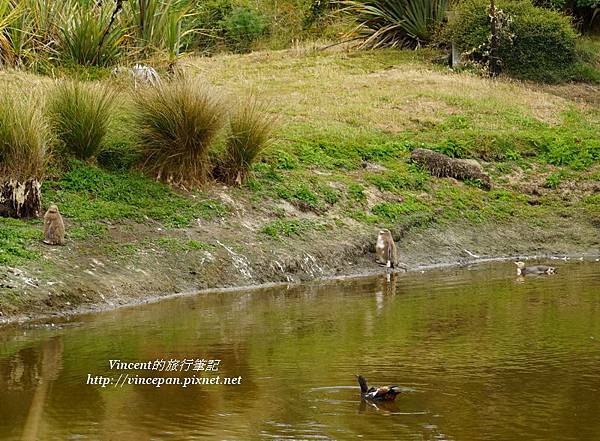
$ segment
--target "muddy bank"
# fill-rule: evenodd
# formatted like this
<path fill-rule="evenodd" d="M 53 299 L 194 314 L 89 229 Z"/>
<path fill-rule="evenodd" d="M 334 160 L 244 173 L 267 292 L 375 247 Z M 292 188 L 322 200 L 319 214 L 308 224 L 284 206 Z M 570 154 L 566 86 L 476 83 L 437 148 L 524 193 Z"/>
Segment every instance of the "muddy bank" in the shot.
<path fill-rule="evenodd" d="M 386 271 L 374 263 L 374 246 L 377 230 L 356 225 L 344 230 L 315 231 L 299 237 L 276 240 L 264 238 L 237 228 L 221 229 L 205 249 L 183 250 L 159 250 L 150 246 L 125 253 L 118 249 L 111 253 L 86 243 L 71 242 L 64 247 L 43 248 L 44 257 L 23 268 L 0 268 L 0 293 L 2 297 L 0 323 L 5 324 L 109 309 L 209 290 L 229 289 L 279 283 L 286 284 L 327 278 L 378 274 Z M 435 227 L 401 226 L 394 232 L 398 242 L 401 260 L 409 272 L 438 266 L 467 264 L 502 257 L 536 256 L 540 258 L 554 256 L 600 256 L 600 237 L 597 227 L 589 223 L 558 219 L 552 225 L 535 227 L 530 224 L 479 225 L 455 224 Z M 206 230 L 198 228 L 182 231 L 186 238 L 206 237 Z"/>

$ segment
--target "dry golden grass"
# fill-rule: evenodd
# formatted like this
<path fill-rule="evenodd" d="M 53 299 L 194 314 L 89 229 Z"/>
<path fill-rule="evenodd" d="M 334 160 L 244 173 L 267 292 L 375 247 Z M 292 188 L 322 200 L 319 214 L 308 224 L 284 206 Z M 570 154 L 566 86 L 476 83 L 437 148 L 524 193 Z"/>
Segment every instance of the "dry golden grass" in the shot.
<path fill-rule="evenodd" d="M 24 90 L 0 95 L 0 182 L 10 179 L 24 181 L 32 178 L 39 179 L 43 177 L 47 163 L 50 150 L 50 136 L 47 124 L 42 115 L 41 102 Z"/>
<path fill-rule="evenodd" d="M 555 94 L 551 89 L 507 79 L 492 80 L 469 73 L 452 73 L 442 66 L 436 66 L 422 60 L 423 56 L 415 52 L 395 51 L 352 52 L 348 51 L 319 52 L 313 50 L 304 52 L 294 51 L 262 52 L 245 55 L 224 55 L 211 58 L 189 58 L 181 68 L 203 75 L 207 81 L 235 92 L 251 89 L 260 96 L 273 101 L 275 110 L 289 121 L 298 123 L 317 122 L 321 125 L 342 124 L 380 129 L 391 132 L 425 128 L 442 122 L 452 115 L 461 115 L 468 118 L 470 129 L 510 129 L 518 118 L 554 125 L 562 123 L 564 112 L 574 108 L 584 113 L 595 122 L 599 120 L 598 112 L 582 99 L 569 99 L 568 93 Z M 598 86 L 588 86 L 590 95 L 600 92 Z"/>

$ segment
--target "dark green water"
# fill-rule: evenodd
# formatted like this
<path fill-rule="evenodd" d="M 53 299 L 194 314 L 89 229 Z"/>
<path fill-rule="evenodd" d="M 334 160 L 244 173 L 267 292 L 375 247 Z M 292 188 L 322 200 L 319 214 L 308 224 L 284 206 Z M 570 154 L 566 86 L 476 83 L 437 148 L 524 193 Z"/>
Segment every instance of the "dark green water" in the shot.
<path fill-rule="evenodd" d="M 202 295 L 76 318 L 62 324 L 0 330 L 0 439 L 79 440 L 298 439 L 443 440 L 600 440 L 600 263 L 561 263 L 558 275 L 517 280 L 511 262 L 402 275 L 391 284 L 379 278 L 263 290 Z M 109 359 L 142 362 L 159 359 L 220 359 L 219 372 L 193 371 L 174 372 L 110 370 Z M 154 385 L 114 384 L 121 374 L 143 377 L 241 377 L 241 385 Z M 404 391 L 393 404 L 375 406 L 361 402 L 353 374 L 362 372 L 373 384 L 399 384 Z M 87 383 L 88 374 L 112 378 L 114 382 L 105 388 Z"/>

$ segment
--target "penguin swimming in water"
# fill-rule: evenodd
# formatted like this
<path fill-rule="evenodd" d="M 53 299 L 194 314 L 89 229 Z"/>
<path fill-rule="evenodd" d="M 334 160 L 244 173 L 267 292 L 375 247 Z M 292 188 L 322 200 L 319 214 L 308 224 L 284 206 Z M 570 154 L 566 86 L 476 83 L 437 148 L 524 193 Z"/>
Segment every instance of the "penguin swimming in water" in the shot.
<path fill-rule="evenodd" d="M 373 387 L 369 388 L 366 380 L 362 375 L 357 375 L 356 377 L 359 383 L 361 391 L 361 397 L 366 400 L 373 401 L 394 401 L 397 395 L 401 393 L 398 386 L 394 385 L 377 387 L 378 388 Z"/>
<path fill-rule="evenodd" d="M 556 274 L 556 268 L 551 266 L 541 265 L 526 267 L 524 262 L 518 261 L 514 263 L 517 267 L 517 275 L 521 276 L 522 275 L 532 274 L 536 275 L 547 274 Z"/>

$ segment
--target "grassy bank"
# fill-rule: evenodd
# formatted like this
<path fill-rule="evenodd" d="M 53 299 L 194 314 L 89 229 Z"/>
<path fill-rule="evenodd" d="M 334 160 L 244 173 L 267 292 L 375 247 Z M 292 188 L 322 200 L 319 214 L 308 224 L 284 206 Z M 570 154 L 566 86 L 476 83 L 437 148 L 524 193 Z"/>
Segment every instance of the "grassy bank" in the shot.
<path fill-rule="evenodd" d="M 250 91 L 271 103 L 271 113 L 277 117 L 276 140 L 254 166 L 252 176 L 240 189 L 212 182 L 193 192 L 176 190 L 146 177 L 135 169 L 119 171 L 76 160 L 47 177 L 43 184 L 44 206 L 57 203 L 66 219 L 68 240 L 66 247 L 50 248 L 41 244 L 41 222 L 0 219 L 0 309 L 4 315 L 75 308 L 83 304 L 120 303 L 152 293 L 156 294 L 196 288 L 309 278 L 372 267 L 370 251 L 379 227 L 389 227 L 398 241 L 402 258 L 409 266 L 455 259 L 466 249 L 483 256 L 504 253 L 598 251 L 600 216 L 600 89 L 590 85 L 539 86 L 508 80 L 490 80 L 467 73 L 454 73 L 430 63 L 436 52 L 387 50 L 362 52 L 322 51 L 305 48 L 294 50 L 186 59 L 180 67 L 233 96 Z M 409 161 L 410 152 L 418 146 L 433 149 L 454 157 L 477 159 L 493 179 L 492 191 L 483 190 L 478 183 L 436 178 Z M 129 150 L 133 144 L 127 122 L 128 90 L 125 85 L 108 78 L 99 81 L 118 90 L 124 119 L 110 127 L 107 146 Z M 52 80 L 15 71 L 0 72 L 1 87 L 25 87 L 43 92 Z"/>

